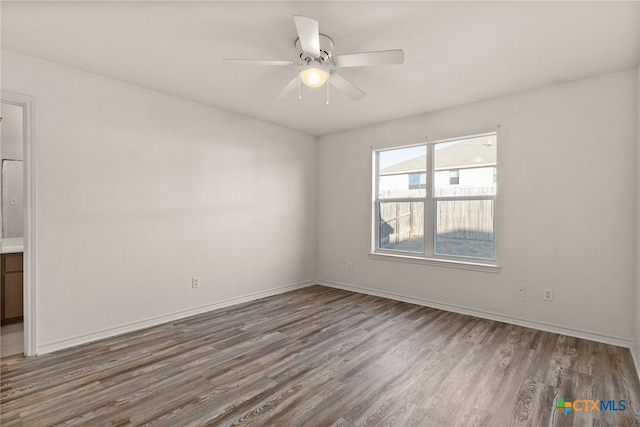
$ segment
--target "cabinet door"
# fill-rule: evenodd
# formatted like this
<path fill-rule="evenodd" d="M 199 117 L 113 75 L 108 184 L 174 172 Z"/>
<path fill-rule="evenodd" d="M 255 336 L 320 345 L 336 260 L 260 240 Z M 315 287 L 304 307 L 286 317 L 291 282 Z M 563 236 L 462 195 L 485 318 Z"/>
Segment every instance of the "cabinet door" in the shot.
<path fill-rule="evenodd" d="M 4 318 L 8 319 L 23 316 L 23 272 L 17 273 L 5 273 L 4 294 Z"/>
<path fill-rule="evenodd" d="M 3 255 L 4 261 L 4 272 L 19 272 L 23 271 L 23 256 L 20 252 L 19 254 L 7 254 Z"/>

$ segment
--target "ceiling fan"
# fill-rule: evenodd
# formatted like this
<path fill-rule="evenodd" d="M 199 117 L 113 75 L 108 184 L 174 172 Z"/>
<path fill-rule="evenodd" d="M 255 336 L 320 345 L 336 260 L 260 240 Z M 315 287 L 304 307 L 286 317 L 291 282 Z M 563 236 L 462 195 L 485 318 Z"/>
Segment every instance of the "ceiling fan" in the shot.
<path fill-rule="evenodd" d="M 268 65 L 266 66 L 297 66 L 298 74 L 286 84 L 273 99 L 279 101 L 285 99 L 297 89 L 299 99 L 301 99 L 300 83 L 312 88 L 318 88 L 328 82 L 327 89 L 327 104 L 329 84 L 355 101 L 365 97 L 366 93 L 348 80 L 336 70 L 340 68 L 395 64 L 402 64 L 404 60 L 404 52 L 400 49 L 358 53 L 332 56 L 333 46 L 333 40 L 324 34 L 320 34 L 318 21 L 302 16 L 294 15 L 294 21 L 298 36 L 295 45 L 299 52 L 300 61 L 247 59 L 223 59 L 224 64 Z"/>

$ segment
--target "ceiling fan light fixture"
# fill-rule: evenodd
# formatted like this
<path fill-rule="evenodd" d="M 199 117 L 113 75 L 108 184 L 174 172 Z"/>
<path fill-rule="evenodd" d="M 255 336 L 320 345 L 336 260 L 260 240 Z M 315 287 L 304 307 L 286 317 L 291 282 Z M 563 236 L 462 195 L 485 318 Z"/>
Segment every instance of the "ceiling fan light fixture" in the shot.
<path fill-rule="evenodd" d="M 320 87 L 325 84 L 328 79 L 330 75 L 328 70 L 321 68 L 311 66 L 300 71 L 299 76 L 300 80 L 307 86 L 311 88 L 316 88 Z"/>

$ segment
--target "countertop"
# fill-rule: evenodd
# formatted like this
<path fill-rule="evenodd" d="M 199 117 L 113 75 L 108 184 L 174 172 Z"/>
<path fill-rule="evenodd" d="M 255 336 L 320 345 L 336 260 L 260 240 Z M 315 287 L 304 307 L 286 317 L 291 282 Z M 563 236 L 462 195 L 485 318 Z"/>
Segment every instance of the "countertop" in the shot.
<path fill-rule="evenodd" d="M 7 238 L 1 240 L 1 246 L 0 251 L 2 254 L 9 253 L 16 253 L 23 252 L 24 248 L 23 238 Z"/>

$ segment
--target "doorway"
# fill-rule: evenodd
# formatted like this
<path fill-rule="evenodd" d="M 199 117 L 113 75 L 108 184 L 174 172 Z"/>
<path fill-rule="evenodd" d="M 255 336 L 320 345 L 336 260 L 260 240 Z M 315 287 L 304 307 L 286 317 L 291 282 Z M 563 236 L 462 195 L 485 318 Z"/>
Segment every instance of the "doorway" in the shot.
<path fill-rule="evenodd" d="M 34 232 L 35 220 L 34 128 L 34 100 L 30 97 L 5 91 L 0 91 L 0 158 L 2 162 L 0 184 L 1 221 L 0 242 L 2 286 L 0 290 L 1 311 L 0 356 L 4 357 L 24 354 L 30 356 L 37 354 L 35 335 L 35 298 L 34 273 L 35 237 Z"/>

